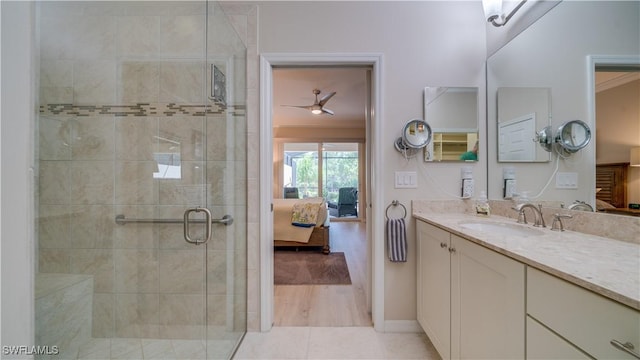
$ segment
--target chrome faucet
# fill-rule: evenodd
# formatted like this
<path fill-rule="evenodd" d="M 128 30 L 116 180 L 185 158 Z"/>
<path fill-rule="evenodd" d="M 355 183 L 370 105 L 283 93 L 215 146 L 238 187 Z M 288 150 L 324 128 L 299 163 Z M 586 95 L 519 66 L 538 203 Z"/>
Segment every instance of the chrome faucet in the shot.
<path fill-rule="evenodd" d="M 553 221 L 551 229 L 551 230 L 563 232 L 564 231 L 564 227 L 562 222 L 562 218 L 572 218 L 572 215 L 555 213 L 553 216 Z"/>
<path fill-rule="evenodd" d="M 524 211 L 526 208 L 530 208 L 533 210 L 535 217 L 535 221 L 533 226 L 540 227 L 546 227 L 542 213 L 542 206 L 540 203 L 537 208 L 536 206 L 530 203 L 522 203 L 512 208 L 517 211 L 519 215 L 517 222 L 520 223 L 527 224 L 526 216 Z"/>

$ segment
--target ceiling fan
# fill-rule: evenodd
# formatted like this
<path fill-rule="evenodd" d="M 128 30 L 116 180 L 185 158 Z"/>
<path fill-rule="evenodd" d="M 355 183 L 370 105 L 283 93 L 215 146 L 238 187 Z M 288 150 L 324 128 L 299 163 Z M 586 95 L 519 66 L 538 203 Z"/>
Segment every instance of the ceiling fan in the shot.
<path fill-rule="evenodd" d="M 315 102 L 311 105 L 306 106 L 302 105 L 299 106 L 295 105 L 283 105 L 281 106 L 301 108 L 309 110 L 314 114 L 317 115 L 325 113 L 325 114 L 334 115 L 334 111 L 324 108 L 324 106 L 337 92 L 332 92 L 324 96 L 318 101 L 318 95 L 322 92 L 318 89 L 313 89 L 313 93 L 315 96 Z"/>

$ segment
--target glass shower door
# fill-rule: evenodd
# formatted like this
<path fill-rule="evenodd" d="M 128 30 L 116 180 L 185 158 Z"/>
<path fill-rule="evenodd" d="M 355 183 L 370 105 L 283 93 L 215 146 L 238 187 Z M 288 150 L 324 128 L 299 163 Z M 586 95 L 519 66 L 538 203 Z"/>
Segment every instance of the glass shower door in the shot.
<path fill-rule="evenodd" d="M 214 2 L 158 2 L 43 2 L 38 5 L 37 18 L 40 31 L 40 88 L 38 128 L 38 273 L 36 279 L 36 345 L 55 346 L 61 358 L 192 358 L 229 359 L 246 329 L 246 122 L 244 102 L 244 51 L 222 10 Z M 219 45 L 214 59 L 212 48 Z"/>
<path fill-rule="evenodd" d="M 233 213 L 234 221 L 233 226 L 219 226 L 214 228 L 213 237 L 207 246 L 207 336 L 209 358 L 230 357 L 246 331 L 247 317 L 247 228 L 246 224 L 247 204 L 247 158 L 246 73 L 247 65 L 246 47 L 218 2 L 208 1 L 207 6 L 206 67 L 207 89 L 207 109 L 205 118 L 207 131 L 207 201 L 215 218 Z"/>

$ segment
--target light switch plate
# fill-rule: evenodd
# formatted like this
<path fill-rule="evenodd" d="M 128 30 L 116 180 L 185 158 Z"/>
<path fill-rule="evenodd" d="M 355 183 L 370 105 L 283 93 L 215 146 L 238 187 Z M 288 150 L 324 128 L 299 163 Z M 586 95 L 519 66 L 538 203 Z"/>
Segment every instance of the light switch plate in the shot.
<path fill-rule="evenodd" d="M 558 172 L 556 176 L 556 189 L 578 189 L 578 173 L 574 172 Z"/>
<path fill-rule="evenodd" d="M 417 188 L 417 173 L 414 171 L 395 171 L 395 188 Z"/>

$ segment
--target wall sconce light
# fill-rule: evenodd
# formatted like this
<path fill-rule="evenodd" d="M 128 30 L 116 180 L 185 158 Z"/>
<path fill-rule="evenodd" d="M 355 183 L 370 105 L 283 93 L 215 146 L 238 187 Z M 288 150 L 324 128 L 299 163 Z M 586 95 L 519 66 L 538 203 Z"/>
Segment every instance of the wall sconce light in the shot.
<path fill-rule="evenodd" d="M 630 166 L 639 167 L 640 167 L 640 147 L 635 147 L 630 149 Z"/>
<path fill-rule="evenodd" d="M 484 12 L 488 22 L 490 22 L 496 27 L 505 26 L 510 19 L 524 4 L 528 0 L 521 0 L 519 4 L 505 17 L 502 8 L 502 0 L 482 0 Z"/>

